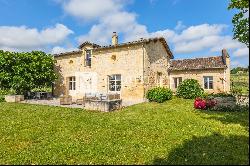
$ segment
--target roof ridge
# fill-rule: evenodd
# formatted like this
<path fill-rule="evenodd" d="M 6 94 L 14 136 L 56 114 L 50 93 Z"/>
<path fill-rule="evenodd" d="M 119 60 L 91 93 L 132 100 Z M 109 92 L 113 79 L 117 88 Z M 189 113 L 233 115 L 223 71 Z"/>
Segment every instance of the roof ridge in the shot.
<path fill-rule="evenodd" d="M 68 51 L 66 52 L 54 54 L 52 55 L 57 56 L 62 55 L 75 53 L 80 52 L 81 52 L 83 51 L 79 49 L 79 50 Z"/>
<path fill-rule="evenodd" d="M 217 56 L 219 55 L 215 56 L 213 56 L 201 57 L 189 58 L 179 59 L 174 59 L 170 61 L 186 60 L 190 60 L 203 59 L 214 58 L 221 57 L 221 55 Z"/>

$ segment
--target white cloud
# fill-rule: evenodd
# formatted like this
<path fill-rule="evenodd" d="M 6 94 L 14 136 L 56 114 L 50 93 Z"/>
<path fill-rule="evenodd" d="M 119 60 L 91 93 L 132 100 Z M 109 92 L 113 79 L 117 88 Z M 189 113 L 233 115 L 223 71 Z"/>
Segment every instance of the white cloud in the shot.
<path fill-rule="evenodd" d="M 15 27 L 17 26 L 0 26 L 0 48 L 2 48 L 6 50 L 14 50 L 20 51 L 24 50 L 39 49 L 42 47 L 45 47 L 51 45 L 58 44 L 64 41 L 64 40 L 68 35 L 73 33 L 73 31 L 72 31 L 65 26 L 61 24 L 57 24 L 53 27 L 49 27 L 40 31 L 35 28 L 29 28 L 25 26 Z"/>
<path fill-rule="evenodd" d="M 67 13 L 71 15 L 79 18 L 85 20 L 89 20 L 98 19 L 107 15 L 109 15 L 118 11 L 122 9 L 125 3 L 125 1 L 117 0 L 104 0 L 106 1 L 100 0 L 70 0 L 68 1 L 62 1 L 63 5 L 63 8 L 66 12 Z"/>
<path fill-rule="evenodd" d="M 249 55 L 249 48 L 245 47 L 244 48 L 240 48 L 233 52 L 233 56 L 234 55 L 238 57 L 250 56 Z"/>
<path fill-rule="evenodd" d="M 212 47 L 212 46 L 220 40 L 220 37 L 218 36 L 205 36 L 205 37 L 198 39 L 190 41 L 186 41 L 178 42 L 175 43 L 175 52 L 180 53 L 189 53 L 202 50 L 208 48 Z"/>
<path fill-rule="evenodd" d="M 134 13 L 125 11 L 124 7 L 132 1 L 118 0 L 84 0 L 86 1 L 80 0 L 69 0 L 67 1 L 61 1 L 61 3 L 65 12 L 77 18 L 81 19 L 85 21 L 96 21 L 96 23 L 92 26 L 90 30 L 87 34 L 77 37 L 79 43 L 87 40 L 99 44 L 110 44 L 111 36 L 114 31 L 118 32 L 119 36 L 123 36 L 125 41 L 133 40 L 139 36 L 143 36 L 147 35 L 147 30 L 146 26 L 139 24 L 136 19 L 137 15 Z"/>
<path fill-rule="evenodd" d="M 246 52 L 246 46 L 238 41 L 232 39 L 233 36 L 225 35 L 225 30 L 230 26 L 223 24 L 204 24 L 189 26 L 183 25 L 182 21 L 178 21 L 176 27 L 173 29 L 165 29 L 154 32 L 148 32 L 147 27 L 137 22 L 137 14 L 132 12 L 127 12 L 125 7 L 128 3 L 122 0 L 105 0 L 105 5 L 102 0 L 60 0 L 65 12 L 77 18 L 87 21 L 95 21 L 88 33 L 77 37 L 78 42 L 90 41 L 98 44 L 105 45 L 111 44 L 111 40 L 112 32 L 116 31 L 123 40 L 118 42 L 126 42 L 134 40 L 137 40 L 142 37 L 146 38 L 151 37 L 157 37 L 161 36 L 165 37 L 170 46 L 172 46 L 172 50 L 174 54 L 189 54 L 196 52 L 201 52 L 205 50 L 216 54 L 225 48 L 236 56 L 246 56 L 250 54 Z"/>
<path fill-rule="evenodd" d="M 71 47 L 67 48 L 68 47 L 64 48 L 66 47 L 56 46 L 52 48 L 51 54 L 55 54 L 67 52 L 74 51 L 78 50 L 78 48 Z"/>
<path fill-rule="evenodd" d="M 178 31 L 179 30 L 185 29 L 187 27 L 181 22 L 183 21 L 178 21 L 176 26 L 175 29 L 176 30 Z"/>
<path fill-rule="evenodd" d="M 123 34 L 124 38 L 124 41 L 128 41 L 132 39 L 137 36 L 143 35 L 147 33 L 146 26 L 138 24 L 136 21 L 136 16 L 134 13 L 130 13 L 121 11 L 110 15 L 108 15 L 100 19 L 98 24 L 93 25 L 89 32 L 85 35 L 83 35 L 79 37 L 78 38 L 79 43 L 80 43 L 87 40 L 88 41 L 94 42 L 100 44 L 109 44 L 111 39 L 112 32 L 114 32 L 114 31 L 119 33 L 119 35 Z"/>
<path fill-rule="evenodd" d="M 188 27 L 188 28 L 183 30 L 180 35 L 178 35 L 174 38 L 174 42 L 178 42 L 190 40 L 200 39 L 204 37 L 205 36 L 212 36 L 217 35 L 221 33 L 223 29 L 227 27 L 226 25 L 216 24 L 212 25 L 206 24 L 200 24 L 202 25 L 192 26 Z"/>

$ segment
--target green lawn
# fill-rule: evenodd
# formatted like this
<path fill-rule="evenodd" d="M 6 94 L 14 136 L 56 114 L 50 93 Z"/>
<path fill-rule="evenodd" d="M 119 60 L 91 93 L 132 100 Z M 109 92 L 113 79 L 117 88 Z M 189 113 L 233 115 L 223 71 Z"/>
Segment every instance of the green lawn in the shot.
<path fill-rule="evenodd" d="M 76 109 L 22 104 L 0 103 L 0 164 L 249 164 L 249 125 L 248 112 L 216 112 L 198 111 L 193 109 L 193 100 L 175 99 L 162 104 L 152 103 L 146 103 L 140 104 L 126 108 L 117 112 L 106 113 L 86 111 L 80 109 Z"/>

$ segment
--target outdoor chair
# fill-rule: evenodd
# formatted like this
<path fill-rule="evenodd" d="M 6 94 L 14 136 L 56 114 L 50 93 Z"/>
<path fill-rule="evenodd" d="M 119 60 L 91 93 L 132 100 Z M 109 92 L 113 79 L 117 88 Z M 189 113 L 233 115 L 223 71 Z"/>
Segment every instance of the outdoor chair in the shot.
<path fill-rule="evenodd" d="M 84 97 L 81 99 L 77 99 L 76 102 L 77 105 L 84 105 Z"/>
<path fill-rule="evenodd" d="M 60 98 L 60 105 L 71 105 L 72 103 L 72 96 L 68 95 L 66 95 L 61 97 Z"/>
<path fill-rule="evenodd" d="M 120 99 L 120 94 L 116 93 L 117 94 L 109 94 L 107 95 L 107 99 L 110 100 Z"/>

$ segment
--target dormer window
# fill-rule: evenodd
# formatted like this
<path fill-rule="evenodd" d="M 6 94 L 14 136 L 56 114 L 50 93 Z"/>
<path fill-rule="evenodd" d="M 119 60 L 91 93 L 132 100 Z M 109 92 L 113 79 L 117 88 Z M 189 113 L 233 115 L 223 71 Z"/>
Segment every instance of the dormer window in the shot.
<path fill-rule="evenodd" d="M 91 50 L 86 50 L 86 55 L 85 62 L 85 66 L 89 66 L 90 68 L 91 64 Z"/>

